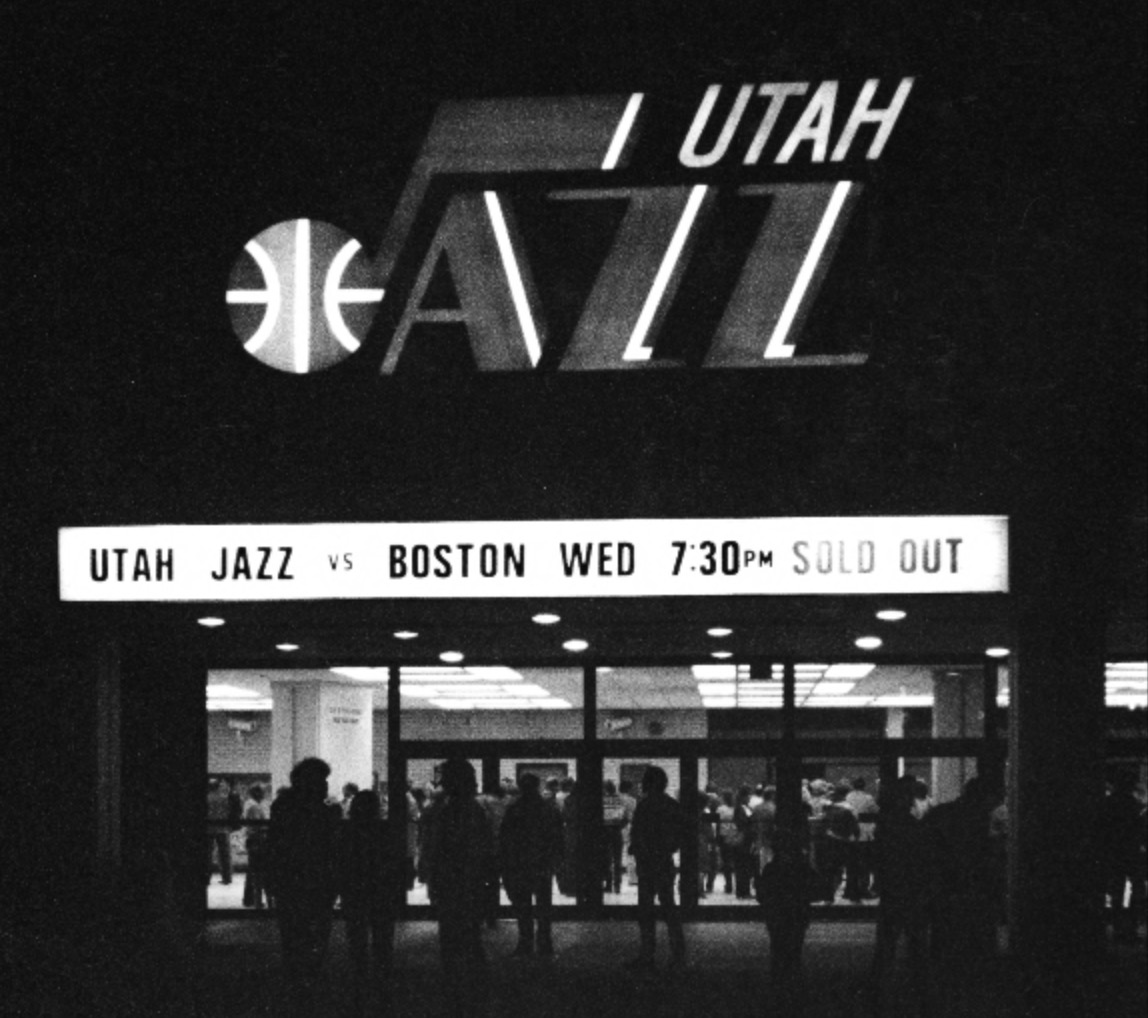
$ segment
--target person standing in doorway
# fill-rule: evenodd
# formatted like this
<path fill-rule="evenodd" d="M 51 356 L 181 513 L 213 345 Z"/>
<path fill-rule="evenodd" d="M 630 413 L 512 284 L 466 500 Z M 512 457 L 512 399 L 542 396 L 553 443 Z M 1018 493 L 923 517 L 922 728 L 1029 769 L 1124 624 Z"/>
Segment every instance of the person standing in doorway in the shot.
<path fill-rule="evenodd" d="M 520 795 L 508 806 L 502 823 L 499 842 L 503 880 L 515 912 L 518 925 L 518 942 L 514 955 L 553 955 L 551 915 L 555 870 L 563 858 L 564 847 L 562 819 L 556 804 L 541 795 L 539 776 L 524 772 L 519 781 Z"/>
<path fill-rule="evenodd" d="M 267 888 L 275 901 L 280 929 L 285 974 L 292 1000 L 300 1015 L 314 1014 L 318 987 L 330 937 L 337 886 L 336 861 L 342 813 L 338 804 L 327 804 L 329 766 L 324 760 L 312 757 L 301 760 L 291 771 L 290 787 L 272 803 L 268 840 Z"/>
<path fill-rule="evenodd" d="M 392 851 L 389 822 L 383 819 L 379 794 L 369 790 L 356 792 L 352 797 L 346 821 L 341 826 L 339 861 L 339 892 L 353 967 L 356 1014 L 363 1014 L 372 981 L 377 980 L 385 994 L 392 967 L 395 924 L 403 872 L 401 858 Z"/>
<path fill-rule="evenodd" d="M 490 988 L 487 961 L 481 938 L 482 923 L 486 912 L 486 896 L 490 876 L 496 865 L 493 836 L 488 815 L 477 800 L 477 780 L 473 766 L 465 758 L 445 761 L 441 773 L 443 798 L 429 822 L 425 870 L 431 902 L 438 919 L 441 954 L 452 1015 L 484 1014 Z"/>
<path fill-rule="evenodd" d="M 676 865 L 674 856 L 681 848 L 687 833 L 687 820 L 680 804 L 667 794 L 668 776 L 662 768 L 651 765 L 644 773 L 642 783 L 643 797 L 635 809 L 630 849 L 635 859 L 638 873 L 638 903 L 640 946 L 639 954 L 628 966 L 637 969 L 652 969 L 655 964 L 656 933 L 655 928 L 655 900 L 661 905 L 668 932 L 673 965 L 678 968 L 685 967 L 686 947 L 682 922 L 675 898 Z"/>

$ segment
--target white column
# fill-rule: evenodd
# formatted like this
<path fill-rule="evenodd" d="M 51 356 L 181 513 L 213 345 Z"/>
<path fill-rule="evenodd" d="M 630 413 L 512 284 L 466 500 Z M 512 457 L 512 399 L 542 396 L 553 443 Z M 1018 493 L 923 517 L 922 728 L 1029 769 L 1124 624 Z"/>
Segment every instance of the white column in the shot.
<path fill-rule="evenodd" d="M 291 768 L 301 759 L 311 756 L 323 758 L 332 768 L 329 784 L 331 795 L 339 795 L 344 783 L 353 782 L 363 789 L 371 789 L 373 776 L 373 691 L 371 687 L 346 684 L 335 680 L 309 679 L 304 681 L 279 680 L 272 682 L 272 740 L 271 765 L 273 786 L 277 788 L 288 783 Z"/>

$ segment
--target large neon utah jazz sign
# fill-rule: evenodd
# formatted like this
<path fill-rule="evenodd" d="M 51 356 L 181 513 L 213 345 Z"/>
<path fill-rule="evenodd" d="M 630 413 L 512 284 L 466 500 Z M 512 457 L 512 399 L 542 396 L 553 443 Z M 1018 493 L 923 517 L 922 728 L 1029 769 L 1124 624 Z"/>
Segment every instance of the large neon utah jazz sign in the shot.
<path fill-rule="evenodd" d="M 646 95 L 452 101 L 440 105 L 394 211 L 380 219 L 374 254 L 335 225 L 307 218 L 278 223 L 249 241 L 232 269 L 227 299 L 233 327 L 247 351 L 275 368 L 300 374 L 329 367 L 361 349 L 377 352 L 380 373 L 390 375 L 417 358 L 421 335 L 451 333 L 480 371 L 584 371 L 683 366 L 748 368 L 801 364 L 857 364 L 868 355 L 855 349 L 818 350 L 802 332 L 863 190 L 868 167 L 881 157 L 913 88 L 914 78 L 892 80 L 798 82 L 710 86 L 688 103 L 667 103 Z M 676 321 L 694 339 L 658 346 Z"/>

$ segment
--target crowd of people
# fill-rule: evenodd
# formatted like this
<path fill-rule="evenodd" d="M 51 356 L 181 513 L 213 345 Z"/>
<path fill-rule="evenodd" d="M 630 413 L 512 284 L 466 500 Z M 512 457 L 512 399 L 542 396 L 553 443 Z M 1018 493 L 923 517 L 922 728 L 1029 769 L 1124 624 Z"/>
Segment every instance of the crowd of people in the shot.
<path fill-rule="evenodd" d="M 679 910 L 681 854 L 690 839 L 697 838 L 699 898 L 721 893 L 758 902 L 769 929 L 774 972 L 780 976 L 797 971 L 813 904 L 879 900 L 874 986 L 883 986 L 903 939 L 923 995 L 931 962 L 939 957 L 984 958 L 994 953 L 1004 905 L 1007 818 L 1000 786 L 974 777 L 955 801 L 934 805 L 923 782 L 908 775 L 882 784 L 872 794 L 863 776 L 839 783 L 805 780 L 797 818 L 779 819 L 776 787 L 707 788 L 692 796 L 671 797 L 665 770 L 646 767 L 641 789 L 607 780 L 603 783 L 593 877 L 609 895 L 631 880 L 637 883 L 639 942 L 634 968 L 654 967 L 656 910 L 666 922 L 672 964 L 684 966 L 687 946 Z M 494 925 L 504 889 L 518 925 L 517 957 L 554 955 L 552 909 L 555 893 L 576 896 L 582 858 L 577 840 L 587 832 L 578 785 L 571 779 L 543 778 L 529 771 L 480 795 L 473 767 L 463 759 L 446 761 L 430 788 L 408 788 L 396 816 L 388 815 L 387 795 L 346 784 L 340 797 L 328 795 L 329 766 L 311 757 L 298 763 L 268 809 L 263 786 L 248 787 L 246 802 L 222 780 L 210 783 L 208 793 L 208 866 L 218 857 L 222 881 L 231 880 L 230 832 L 247 829 L 247 906 L 276 906 L 287 970 L 302 1003 L 313 998 L 337 902 L 345 921 L 357 979 L 364 998 L 372 981 L 385 983 L 391 965 L 395 921 L 407 890 L 424 882 L 439 924 L 442 959 L 459 1014 L 484 997 L 487 975 L 482 928 Z M 1098 842 L 1104 852 L 1117 939 L 1134 938 L 1145 887 L 1145 809 L 1134 776 L 1118 776 L 1103 805 Z"/>

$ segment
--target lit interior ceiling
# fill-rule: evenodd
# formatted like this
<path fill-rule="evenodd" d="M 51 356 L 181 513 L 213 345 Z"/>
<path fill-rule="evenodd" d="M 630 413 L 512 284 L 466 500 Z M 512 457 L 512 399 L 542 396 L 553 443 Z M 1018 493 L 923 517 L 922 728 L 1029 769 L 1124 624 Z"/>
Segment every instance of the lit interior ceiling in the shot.
<path fill-rule="evenodd" d="M 780 709 L 782 705 L 781 666 L 774 666 L 768 676 L 753 676 L 749 664 L 723 663 L 673 666 L 600 668 L 598 678 L 598 705 L 605 710 L 725 709 Z M 579 709 L 582 705 L 582 668 L 444 666 L 406 666 L 401 669 L 400 690 L 405 710 L 488 710 Z M 800 707 L 931 707 L 935 682 L 976 671 L 923 665 L 844 663 L 798 663 L 795 667 L 796 704 Z M 207 709 L 227 711 L 269 711 L 272 706 L 272 682 L 334 681 L 372 687 L 375 710 L 385 710 L 388 680 L 386 668 L 339 666 L 329 669 L 219 669 L 208 672 Z M 1148 708 L 1148 662 L 1109 662 L 1106 671 L 1106 702 L 1111 707 Z M 1002 666 L 999 704 L 1008 703 L 1008 670 Z"/>

